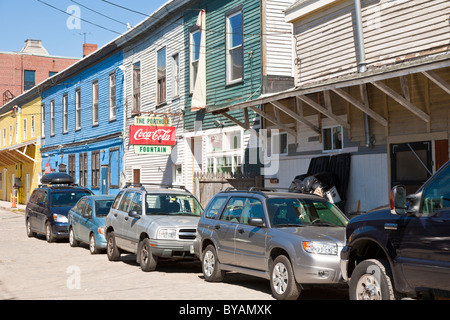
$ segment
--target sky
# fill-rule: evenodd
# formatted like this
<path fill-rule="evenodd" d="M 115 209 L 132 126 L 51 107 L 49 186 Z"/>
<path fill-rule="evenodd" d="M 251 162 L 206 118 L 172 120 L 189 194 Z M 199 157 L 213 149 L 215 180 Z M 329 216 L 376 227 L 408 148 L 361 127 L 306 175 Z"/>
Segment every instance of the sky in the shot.
<path fill-rule="evenodd" d="M 97 44 L 99 48 L 114 39 L 121 34 L 127 31 L 127 23 L 134 26 L 143 20 L 148 15 L 152 13 L 169 0 L 28 0 L 0 0 L 0 11 L 3 15 L 0 19 L 0 52 L 19 52 L 24 46 L 26 39 L 42 40 L 42 44 L 50 55 L 81 58 L 83 42 Z M 124 7 L 136 12 L 132 12 L 120 7 Z"/>

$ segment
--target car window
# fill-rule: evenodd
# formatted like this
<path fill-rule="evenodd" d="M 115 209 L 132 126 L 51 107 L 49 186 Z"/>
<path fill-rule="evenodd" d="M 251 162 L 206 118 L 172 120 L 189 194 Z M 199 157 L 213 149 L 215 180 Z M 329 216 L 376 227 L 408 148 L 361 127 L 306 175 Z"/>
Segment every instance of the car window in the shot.
<path fill-rule="evenodd" d="M 80 199 L 74 209 L 79 213 L 82 214 L 84 206 L 85 206 L 87 199 L 81 199 L 81 201 Z"/>
<path fill-rule="evenodd" d="M 133 199 L 132 203 L 128 212 L 135 211 L 140 215 L 142 214 L 142 195 L 140 192 L 136 192 Z"/>
<path fill-rule="evenodd" d="M 241 219 L 241 223 L 246 224 L 248 224 L 248 219 L 251 218 L 260 218 L 264 219 L 264 215 L 263 208 L 261 201 L 257 199 L 249 198 L 248 198 L 246 202 L 242 211 Z"/>
<path fill-rule="evenodd" d="M 191 195 L 179 194 L 169 194 L 171 193 L 163 194 L 160 193 L 156 194 L 147 194 L 145 199 L 146 213 L 148 215 L 158 215 L 162 214 L 173 215 L 190 215 L 199 216 L 203 213 L 203 209 L 195 197 Z"/>
<path fill-rule="evenodd" d="M 83 197 L 84 196 L 92 194 L 87 190 L 71 190 L 57 191 L 53 190 L 50 194 L 50 206 L 53 207 L 64 207 L 68 206 L 72 207 L 75 206 L 79 199 Z"/>
<path fill-rule="evenodd" d="M 238 223 L 240 219 L 246 198 L 237 197 L 235 198 L 232 197 L 227 204 L 224 210 L 220 219 L 220 220 L 233 222 Z"/>
<path fill-rule="evenodd" d="M 267 200 L 267 204 L 269 219 L 273 227 L 282 226 L 303 226 L 307 225 L 324 226 L 334 226 L 343 227 L 347 224 L 347 220 L 339 210 L 334 205 L 327 201 L 322 199 L 282 198 L 272 198 Z"/>
<path fill-rule="evenodd" d="M 87 216 L 92 217 L 92 209 L 91 202 L 87 202 L 85 206 L 84 207 L 83 212 L 83 216 Z"/>
<path fill-rule="evenodd" d="M 119 205 L 118 210 L 126 212 L 128 212 L 128 210 L 133 199 L 135 193 L 136 192 L 130 191 L 126 193 L 125 194 L 122 198 Z"/>
<path fill-rule="evenodd" d="M 48 203 L 47 192 L 44 190 L 39 190 L 38 195 L 37 193 L 36 203 L 44 203 L 46 206 Z"/>
<path fill-rule="evenodd" d="M 125 191 L 120 191 L 114 200 L 114 202 L 111 207 L 111 208 L 116 209 L 117 209 L 120 202 L 121 197 L 124 192 Z"/>
<path fill-rule="evenodd" d="M 95 203 L 95 215 L 98 216 L 96 217 L 107 216 L 113 203 L 113 200 L 96 200 Z"/>
<path fill-rule="evenodd" d="M 443 208 L 450 207 L 450 165 L 441 171 L 441 173 L 432 180 L 424 187 L 423 192 L 421 203 L 421 209 L 419 212 L 424 215 L 431 214 Z"/>
<path fill-rule="evenodd" d="M 221 209 L 223 205 L 226 201 L 227 197 L 217 197 L 213 199 L 206 210 L 205 215 L 206 218 L 215 219 L 220 212 Z"/>

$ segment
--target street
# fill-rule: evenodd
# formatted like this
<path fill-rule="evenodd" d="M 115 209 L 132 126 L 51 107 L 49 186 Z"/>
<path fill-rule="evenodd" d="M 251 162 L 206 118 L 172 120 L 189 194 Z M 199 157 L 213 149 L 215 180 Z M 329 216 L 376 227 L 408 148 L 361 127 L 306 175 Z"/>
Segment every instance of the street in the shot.
<path fill-rule="evenodd" d="M 123 254 L 120 262 L 109 262 L 105 254 L 91 255 L 86 244 L 72 249 L 67 240 L 60 240 L 54 243 L 47 243 L 43 235 L 32 238 L 26 237 L 23 210 L 2 208 L 0 212 L 0 299 L 31 300 L 39 299 L 62 300 L 191 300 L 273 300 L 268 280 L 234 273 L 227 274 L 224 281 L 219 283 L 209 283 L 204 280 L 199 261 L 160 261 L 156 271 L 147 273 L 142 271 L 135 260 L 135 255 Z M 348 299 L 347 287 L 336 288 L 315 288 L 304 290 L 299 299 L 318 299 L 323 300 Z"/>

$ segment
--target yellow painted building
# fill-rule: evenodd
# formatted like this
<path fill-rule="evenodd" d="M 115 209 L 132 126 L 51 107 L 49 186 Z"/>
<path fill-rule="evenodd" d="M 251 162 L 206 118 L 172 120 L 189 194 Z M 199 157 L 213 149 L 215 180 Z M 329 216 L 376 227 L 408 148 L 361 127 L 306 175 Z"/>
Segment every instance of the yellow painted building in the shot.
<path fill-rule="evenodd" d="M 11 101 L 0 109 L 0 200 L 12 201 L 12 195 L 17 193 L 17 202 L 25 205 L 32 192 L 39 185 L 42 174 L 42 160 L 40 150 L 41 124 L 41 97 L 32 89 Z"/>

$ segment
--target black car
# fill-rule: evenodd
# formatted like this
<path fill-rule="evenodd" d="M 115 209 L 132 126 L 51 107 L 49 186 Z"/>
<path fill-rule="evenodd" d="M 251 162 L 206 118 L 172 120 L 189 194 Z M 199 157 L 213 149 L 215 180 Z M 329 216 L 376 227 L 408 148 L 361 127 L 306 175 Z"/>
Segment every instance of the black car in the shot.
<path fill-rule="evenodd" d="M 47 242 L 53 242 L 55 239 L 68 238 L 68 221 L 67 216 L 69 211 L 77 202 L 81 197 L 94 194 L 89 189 L 75 185 L 73 179 L 70 175 L 62 173 L 51 173 L 44 176 L 41 180 L 42 184 L 34 190 L 26 206 L 25 219 L 26 225 L 26 229 L 28 237 L 34 237 L 36 233 L 45 234 Z"/>
<path fill-rule="evenodd" d="M 450 297 L 450 161 L 441 168 L 414 194 L 407 196 L 403 186 L 394 186 L 391 196 L 391 207 L 376 210 L 351 219 L 346 228 L 347 243 L 341 252 L 341 266 L 343 277 L 349 280 L 349 293 L 350 299 L 362 300 L 397 299 L 405 296 L 424 297 Z"/>

